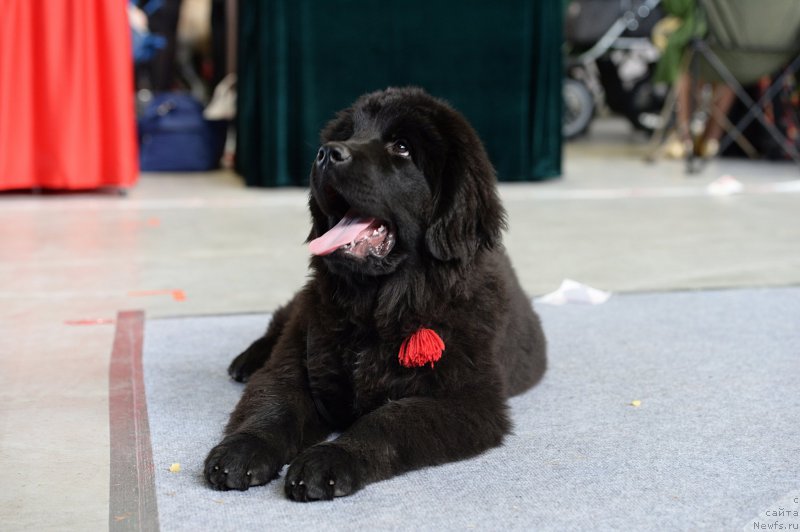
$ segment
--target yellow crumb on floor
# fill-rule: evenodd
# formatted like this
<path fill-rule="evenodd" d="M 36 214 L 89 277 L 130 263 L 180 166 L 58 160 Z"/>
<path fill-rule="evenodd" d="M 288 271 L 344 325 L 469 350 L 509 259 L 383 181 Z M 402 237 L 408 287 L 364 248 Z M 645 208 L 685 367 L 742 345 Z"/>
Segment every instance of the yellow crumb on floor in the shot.
<path fill-rule="evenodd" d="M 181 471 L 181 467 L 179 463 L 174 463 L 169 467 L 169 471 L 172 473 L 177 473 Z"/>
<path fill-rule="evenodd" d="M 634 407 L 639 407 L 641 404 L 641 400 L 634 400 L 632 401 L 631 401 L 630 405 Z"/>

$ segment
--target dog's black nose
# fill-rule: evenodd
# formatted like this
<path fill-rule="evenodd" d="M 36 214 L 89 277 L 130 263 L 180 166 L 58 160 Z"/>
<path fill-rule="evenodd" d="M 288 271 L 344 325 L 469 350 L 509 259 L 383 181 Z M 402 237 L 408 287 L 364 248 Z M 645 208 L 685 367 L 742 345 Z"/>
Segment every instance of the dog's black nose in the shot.
<path fill-rule="evenodd" d="M 319 149 L 316 160 L 317 166 L 321 168 L 329 164 L 338 165 L 348 162 L 351 158 L 351 154 L 348 148 L 344 144 L 333 142 L 328 142 Z"/>

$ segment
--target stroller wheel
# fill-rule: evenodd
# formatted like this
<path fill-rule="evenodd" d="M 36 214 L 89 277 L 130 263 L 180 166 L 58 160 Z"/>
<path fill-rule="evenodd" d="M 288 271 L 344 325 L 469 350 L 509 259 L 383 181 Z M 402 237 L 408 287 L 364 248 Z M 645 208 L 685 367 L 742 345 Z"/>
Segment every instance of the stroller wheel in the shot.
<path fill-rule="evenodd" d="M 572 139 L 584 133 L 588 128 L 594 114 L 594 99 L 588 87 L 583 83 L 577 80 L 570 78 L 565 78 L 563 84 L 562 93 L 564 109 L 562 128 L 562 134 L 567 139 Z"/>
<path fill-rule="evenodd" d="M 629 100 L 629 106 L 625 114 L 628 119 L 635 128 L 649 134 L 658 129 L 667 126 L 662 121 L 661 112 L 666 99 L 666 89 L 662 88 L 658 88 L 653 85 L 650 79 L 644 79 L 638 83 L 633 89 Z"/>

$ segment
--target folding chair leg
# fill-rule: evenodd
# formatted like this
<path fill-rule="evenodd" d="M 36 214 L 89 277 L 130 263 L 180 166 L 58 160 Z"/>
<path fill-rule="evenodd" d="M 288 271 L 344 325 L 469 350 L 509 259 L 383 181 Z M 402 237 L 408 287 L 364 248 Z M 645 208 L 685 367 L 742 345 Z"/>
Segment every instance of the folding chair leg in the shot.
<path fill-rule="evenodd" d="M 653 132 L 648 145 L 646 154 L 644 158 L 646 162 L 655 162 L 662 144 L 665 139 L 668 128 L 669 118 L 674 111 L 677 100 L 677 82 L 674 82 L 668 93 L 660 115 L 660 124 L 657 130 Z"/>
<path fill-rule="evenodd" d="M 690 95 L 688 99 L 690 103 L 688 114 L 689 118 L 689 122 L 687 125 L 691 136 L 691 123 L 695 110 L 695 104 L 698 97 L 695 85 L 699 78 L 699 58 L 697 53 L 700 49 L 699 45 L 702 44 L 700 41 L 694 40 L 690 49 L 690 54 L 688 73 L 689 71 L 689 87 Z M 693 148 L 687 153 L 686 164 L 686 172 L 689 174 L 699 173 L 702 168 L 702 164 L 698 164 L 698 160 L 702 163 L 702 159 L 698 159 Z"/>
<path fill-rule="evenodd" d="M 721 125 L 725 131 L 726 135 L 719 147 L 719 154 L 732 142 L 735 142 L 745 153 L 750 159 L 756 159 L 758 156 L 758 151 L 749 141 L 745 136 L 736 133 L 743 130 L 735 125 L 725 116 L 720 116 L 721 121 Z"/>
<path fill-rule="evenodd" d="M 750 108 L 750 113 L 765 127 L 772 137 L 776 140 L 798 165 L 800 165 L 800 153 L 778 129 L 766 119 L 761 109 L 746 92 L 712 50 L 708 46 L 705 42 L 698 41 L 694 43 L 695 47 L 715 68 L 728 86 L 735 92 L 738 98 Z M 738 128 L 733 135 L 742 135 Z M 793 65 L 800 57 L 792 63 Z"/>
<path fill-rule="evenodd" d="M 776 96 L 782 86 L 788 77 L 792 75 L 800 69 L 800 55 L 798 55 L 773 83 L 761 97 L 755 105 L 749 109 L 747 113 L 736 123 L 735 129 L 740 132 L 744 130 L 756 116 L 755 108 L 761 109 Z M 724 150 L 732 142 L 737 139 L 730 136 L 727 136 L 720 145 L 720 151 Z M 798 159 L 793 156 L 793 159 L 799 164 Z M 791 145 L 784 136 L 784 141 Z M 739 138 L 745 138 L 740 136 Z"/>

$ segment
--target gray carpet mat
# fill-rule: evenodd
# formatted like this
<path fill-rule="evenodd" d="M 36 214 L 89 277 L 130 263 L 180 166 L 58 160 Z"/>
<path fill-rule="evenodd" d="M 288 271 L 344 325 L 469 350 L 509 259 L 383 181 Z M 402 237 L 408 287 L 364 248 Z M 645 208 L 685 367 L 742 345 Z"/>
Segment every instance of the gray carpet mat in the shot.
<path fill-rule="evenodd" d="M 226 368 L 232 357 L 264 331 L 267 316 L 255 315 L 161 319 L 146 321 L 143 360 L 155 469 L 158 517 L 162 530 L 515 530 L 612 529 L 635 530 L 758 530 L 760 525 L 778 522 L 796 528 L 800 483 L 800 288 L 617 295 L 601 306 L 538 306 L 550 344 L 550 370 L 539 386 L 511 401 L 515 430 L 502 446 L 474 459 L 418 471 L 370 486 L 351 497 L 310 504 L 291 503 L 282 495 L 282 479 L 247 492 L 215 492 L 204 485 L 201 465 L 243 388 L 227 378 Z M 171 463 L 181 463 L 181 472 L 170 473 Z"/>

